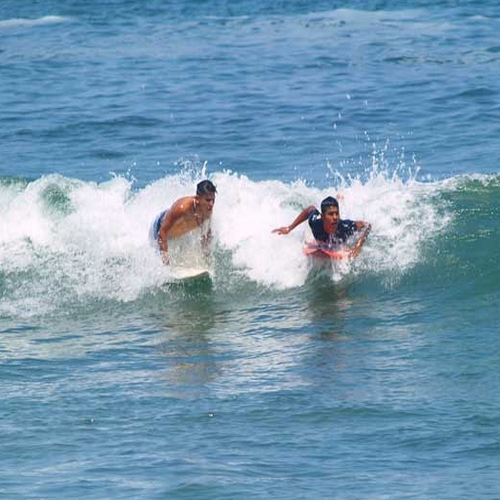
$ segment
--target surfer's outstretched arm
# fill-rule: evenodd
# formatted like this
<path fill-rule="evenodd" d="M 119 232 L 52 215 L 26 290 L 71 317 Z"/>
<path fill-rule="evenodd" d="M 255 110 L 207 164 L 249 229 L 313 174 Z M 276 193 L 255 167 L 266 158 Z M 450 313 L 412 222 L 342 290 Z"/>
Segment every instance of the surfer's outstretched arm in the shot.
<path fill-rule="evenodd" d="M 284 235 L 289 233 L 296 227 L 307 220 L 309 216 L 312 211 L 316 210 L 315 206 L 311 205 L 303 210 L 289 226 L 286 226 L 275 229 L 271 232 L 281 235 Z"/>
<path fill-rule="evenodd" d="M 353 258 L 357 257 L 361 251 L 362 247 L 366 240 L 371 230 L 371 224 L 363 221 L 356 221 L 357 228 L 364 229 L 356 243 L 349 251 L 349 257 Z"/>

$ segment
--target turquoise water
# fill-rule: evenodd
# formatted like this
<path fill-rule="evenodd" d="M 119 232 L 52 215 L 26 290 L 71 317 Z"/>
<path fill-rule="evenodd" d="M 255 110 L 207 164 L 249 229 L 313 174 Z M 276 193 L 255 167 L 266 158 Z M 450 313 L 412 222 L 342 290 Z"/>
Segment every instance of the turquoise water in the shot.
<path fill-rule="evenodd" d="M 242 2 L 24 2 L 4 1 L 0 7 L 0 309 L 0 496 L 10 499 L 260 498 L 499 499 L 500 399 L 498 320 L 500 301 L 500 177 L 498 162 L 500 43 L 498 6 L 493 2 L 294 2 L 269 4 Z M 218 195 L 213 218 L 213 278 L 175 284 L 146 239 L 153 217 L 178 197 L 193 193 L 196 182 L 205 176 L 217 183 Z M 278 238 L 271 230 L 291 221 L 301 208 L 339 192 L 343 217 L 370 221 L 374 227 L 360 257 L 352 265 L 312 268 L 301 254 L 302 230 Z"/>

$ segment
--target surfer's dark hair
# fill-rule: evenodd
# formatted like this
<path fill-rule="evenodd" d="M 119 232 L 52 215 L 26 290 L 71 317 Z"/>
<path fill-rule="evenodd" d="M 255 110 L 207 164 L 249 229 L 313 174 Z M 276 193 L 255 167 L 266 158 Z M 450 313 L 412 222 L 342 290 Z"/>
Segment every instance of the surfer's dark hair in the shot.
<path fill-rule="evenodd" d="M 203 180 L 197 184 L 196 195 L 201 196 L 210 193 L 216 193 L 217 191 L 216 187 L 211 181 L 207 180 Z"/>
<path fill-rule="evenodd" d="M 321 201 L 321 213 L 325 213 L 328 208 L 333 206 L 339 208 L 339 206 L 338 202 L 334 197 L 330 196 L 328 196 L 328 197 Z"/>

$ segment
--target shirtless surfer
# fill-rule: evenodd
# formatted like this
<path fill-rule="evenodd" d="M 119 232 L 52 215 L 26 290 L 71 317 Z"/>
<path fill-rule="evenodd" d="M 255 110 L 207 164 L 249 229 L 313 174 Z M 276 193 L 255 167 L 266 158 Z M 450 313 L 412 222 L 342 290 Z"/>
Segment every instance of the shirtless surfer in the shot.
<path fill-rule="evenodd" d="M 314 237 L 317 242 L 330 248 L 337 248 L 345 244 L 350 237 L 356 233 L 362 231 L 360 236 L 356 242 L 349 250 L 349 256 L 352 258 L 358 256 L 365 241 L 371 229 L 371 224 L 363 221 L 355 221 L 347 219 L 340 219 L 339 205 L 337 200 L 330 196 L 321 201 L 321 213 L 312 205 L 304 209 L 289 226 L 278 228 L 271 232 L 283 235 L 288 234 L 296 227 L 307 220 L 312 231 Z"/>
<path fill-rule="evenodd" d="M 215 200 L 215 195 L 217 191 L 215 186 L 210 180 L 204 180 L 197 184 L 196 195 L 183 197 L 174 202 L 170 208 L 161 212 L 155 219 L 151 229 L 150 236 L 158 245 L 162 258 L 164 264 L 169 265 L 168 248 L 168 244 L 169 240 L 178 238 L 198 228 L 202 229 L 202 248 L 207 251 L 211 238 L 210 221 Z"/>

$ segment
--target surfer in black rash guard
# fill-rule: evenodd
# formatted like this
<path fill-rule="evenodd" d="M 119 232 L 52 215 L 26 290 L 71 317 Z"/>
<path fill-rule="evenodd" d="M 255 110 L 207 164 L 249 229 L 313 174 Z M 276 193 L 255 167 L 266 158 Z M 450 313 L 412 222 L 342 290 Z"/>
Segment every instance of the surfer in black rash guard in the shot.
<path fill-rule="evenodd" d="M 358 256 L 365 241 L 371 229 L 371 224 L 364 221 L 355 221 L 347 219 L 340 219 L 339 205 L 337 200 L 333 197 L 329 196 L 321 202 L 321 213 L 312 205 L 302 210 L 293 222 L 288 226 L 275 229 L 271 232 L 284 235 L 289 233 L 299 225 L 307 220 L 312 231 L 314 238 L 319 242 L 327 245 L 329 249 L 338 247 L 346 242 L 354 234 L 364 229 L 355 244 L 349 250 L 349 256 L 352 258 Z"/>
<path fill-rule="evenodd" d="M 168 240 L 178 238 L 189 232 L 199 228 L 205 229 L 202 233 L 202 245 L 206 250 L 209 246 L 211 239 L 210 221 L 215 201 L 215 195 L 217 191 L 215 186 L 210 180 L 204 180 L 197 184 L 196 195 L 183 197 L 174 202 L 170 208 L 160 213 L 155 219 L 151 228 L 150 235 L 151 239 L 156 242 L 159 248 L 164 264 L 169 265 L 168 250 Z"/>

